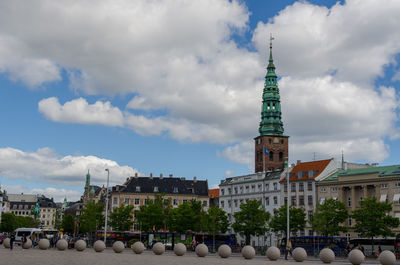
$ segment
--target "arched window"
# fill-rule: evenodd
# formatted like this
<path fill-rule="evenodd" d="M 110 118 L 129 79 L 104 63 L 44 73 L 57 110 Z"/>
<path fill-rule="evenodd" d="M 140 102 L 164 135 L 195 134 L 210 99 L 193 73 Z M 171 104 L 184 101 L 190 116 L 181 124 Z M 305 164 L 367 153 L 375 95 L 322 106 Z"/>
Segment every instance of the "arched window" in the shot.
<path fill-rule="evenodd" d="M 273 161 L 274 157 L 274 154 L 271 150 L 269 153 L 269 160 L 272 161 Z"/>
<path fill-rule="evenodd" d="M 283 161 L 283 152 L 279 152 L 279 160 L 280 162 Z"/>

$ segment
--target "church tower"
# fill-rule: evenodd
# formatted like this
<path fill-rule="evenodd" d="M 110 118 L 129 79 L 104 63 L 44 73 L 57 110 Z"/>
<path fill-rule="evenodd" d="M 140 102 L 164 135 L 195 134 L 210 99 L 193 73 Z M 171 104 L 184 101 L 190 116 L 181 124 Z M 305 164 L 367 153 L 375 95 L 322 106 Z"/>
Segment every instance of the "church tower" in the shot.
<path fill-rule="evenodd" d="M 281 118 L 281 110 L 279 90 L 277 83 L 277 76 L 275 72 L 275 68 L 272 55 L 272 42 L 273 38 L 271 36 L 270 41 L 270 48 L 269 63 L 267 69 L 267 73 L 265 77 L 265 82 L 263 92 L 263 101 L 261 115 L 261 121 L 259 125 L 259 136 L 255 138 L 255 172 L 273 171 L 278 170 L 284 170 L 285 162 L 288 158 L 288 141 L 289 136 L 284 135 L 283 124 Z"/>

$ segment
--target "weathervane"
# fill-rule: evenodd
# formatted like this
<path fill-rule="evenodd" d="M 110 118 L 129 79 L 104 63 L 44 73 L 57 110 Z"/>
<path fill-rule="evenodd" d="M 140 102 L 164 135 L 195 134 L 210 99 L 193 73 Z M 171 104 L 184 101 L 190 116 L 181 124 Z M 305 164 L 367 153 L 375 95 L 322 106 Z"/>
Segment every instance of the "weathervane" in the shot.
<path fill-rule="evenodd" d="M 274 40 L 274 37 L 272 37 L 272 33 L 270 33 L 270 49 L 272 49 L 272 40 Z"/>

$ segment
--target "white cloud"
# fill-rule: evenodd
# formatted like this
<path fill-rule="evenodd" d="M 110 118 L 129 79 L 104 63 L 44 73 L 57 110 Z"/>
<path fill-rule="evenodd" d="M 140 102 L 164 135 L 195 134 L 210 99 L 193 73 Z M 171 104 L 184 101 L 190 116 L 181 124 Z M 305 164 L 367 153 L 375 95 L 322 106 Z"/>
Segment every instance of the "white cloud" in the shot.
<path fill-rule="evenodd" d="M 66 197 L 68 201 L 75 201 L 79 200 L 82 194 L 83 193 L 75 190 L 70 190 L 62 188 L 46 187 L 48 188 L 29 188 L 25 186 L 21 185 L 4 185 L 3 188 L 10 194 L 17 194 L 21 193 L 28 194 L 33 194 L 44 195 L 49 198 L 53 198 L 55 202 L 62 202 Z"/>
<path fill-rule="evenodd" d="M 85 99 L 81 98 L 67 102 L 63 105 L 60 104 L 57 98 L 53 97 L 44 99 L 39 102 L 39 111 L 48 119 L 53 121 L 69 123 L 96 124 L 111 126 L 123 126 L 123 115 L 119 109 L 111 106 L 110 102 L 105 102 L 97 101 L 93 104 L 89 104 Z"/>
<path fill-rule="evenodd" d="M 0 175 L 9 179 L 24 179 L 32 181 L 39 181 L 44 184 L 48 183 L 52 184 L 74 186 L 84 186 L 86 180 L 85 176 L 88 170 L 90 170 L 91 178 L 91 184 L 102 186 L 106 181 L 107 175 L 106 168 L 110 169 L 110 184 L 114 185 L 123 183 L 127 177 L 132 176 L 139 171 L 128 166 L 121 166 L 116 162 L 111 160 L 95 157 L 97 156 L 59 156 L 50 149 L 46 148 L 39 149 L 35 152 L 26 152 L 12 148 L 0 148 Z"/>

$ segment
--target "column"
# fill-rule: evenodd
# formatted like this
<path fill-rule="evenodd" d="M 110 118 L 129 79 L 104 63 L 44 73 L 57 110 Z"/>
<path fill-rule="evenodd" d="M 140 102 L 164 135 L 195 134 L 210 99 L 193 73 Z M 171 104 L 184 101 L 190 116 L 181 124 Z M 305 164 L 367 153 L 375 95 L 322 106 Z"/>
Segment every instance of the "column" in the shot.
<path fill-rule="evenodd" d="M 363 195 L 364 201 L 368 196 L 368 186 L 367 185 L 363 185 L 362 189 L 363 187 Z"/>
<path fill-rule="evenodd" d="M 356 209 L 356 201 L 355 190 L 355 186 L 352 186 L 350 187 L 351 191 L 351 207 L 352 211 Z"/>
<path fill-rule="evenodd" d="M 338 187 L 338 201 L 343 202 L 346 204 L 346 201 L 343 200 L 343 194 L 344 196 L 343 191 L 343 187 Z"/>

